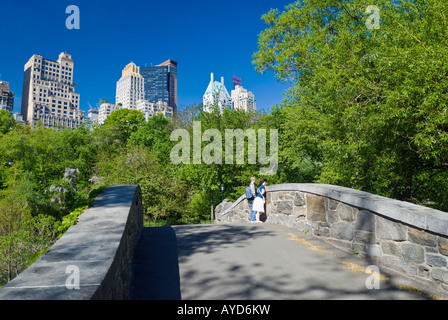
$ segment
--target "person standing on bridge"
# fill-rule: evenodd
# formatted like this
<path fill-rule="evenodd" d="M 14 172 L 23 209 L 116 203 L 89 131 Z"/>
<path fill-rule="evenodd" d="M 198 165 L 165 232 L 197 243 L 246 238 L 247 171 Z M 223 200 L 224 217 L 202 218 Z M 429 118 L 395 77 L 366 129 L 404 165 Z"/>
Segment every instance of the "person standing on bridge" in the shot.
<path fill-rule="evenodd" d="M 256 213 L 256 222 L 260 223 L 260 214 L 264 212 L 264 206 L 265 200 L 264 196 L 266 192 L 267 179 L 262 179 L 257 190 L 257 195 L 254 201 L 253 205 L 253 209 Z"/>
<path fill-rule="evenodd" d="M 253 203 L 255 198 L 257 194 L 256 195 L 255 185 L 256 179 L 255 177 L 251 177 L 249 186 L 246 189 L 246 197 L 248 201 L 250 210 L 250 220 L 251 222 L 255 222 L 256 219 L 255 212 L 253 209 Z"/>

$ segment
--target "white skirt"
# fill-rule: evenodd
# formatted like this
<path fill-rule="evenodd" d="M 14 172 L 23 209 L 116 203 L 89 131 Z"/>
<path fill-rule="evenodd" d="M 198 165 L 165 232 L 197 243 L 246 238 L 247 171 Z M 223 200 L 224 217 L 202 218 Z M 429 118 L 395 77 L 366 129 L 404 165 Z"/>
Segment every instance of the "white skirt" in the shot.
<path fill-rule="evenodd" d="M 256 197 L 253 203 L 253 211 L 258 212 L 264 212 L 264 200 L 262 198 L 258 197 Z"/>

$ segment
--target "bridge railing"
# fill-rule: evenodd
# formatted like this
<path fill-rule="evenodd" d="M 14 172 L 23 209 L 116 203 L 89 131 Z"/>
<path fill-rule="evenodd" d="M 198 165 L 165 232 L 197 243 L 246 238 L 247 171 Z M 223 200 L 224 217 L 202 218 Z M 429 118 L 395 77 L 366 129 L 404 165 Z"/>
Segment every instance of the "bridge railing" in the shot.
<path fill-rule="evenodd" d="M 267 187 L 264 221 L 268 223 L 280 224 L 324 239 L 339 248 L 369 259 L 375 264 L 389 267 L 410 276 L 423 281 L 436 289 L 448 291 L 448 213 L 409 203 L 390 199 L 360 191 L 332 185 L 312 184 L 280 184 Z M 249 205 L 244 195 L 232 204 L 228 204 L 225 210 L 215 213 L 216 223 L 249 222 Z"/>
<path fill-rule="evenodd" d="M 80 215 L 78 223 L 70 228 L 47 252 L 0 290 L 0 299 L 35 300 L 58 300 L 125 299 L 129 297 L 133 253 L 143 225 L 143 213 L 140 187 L 136 185 L 109 186 L 104 192 L 97 197 L 90 208 L 86 210 Z"/>

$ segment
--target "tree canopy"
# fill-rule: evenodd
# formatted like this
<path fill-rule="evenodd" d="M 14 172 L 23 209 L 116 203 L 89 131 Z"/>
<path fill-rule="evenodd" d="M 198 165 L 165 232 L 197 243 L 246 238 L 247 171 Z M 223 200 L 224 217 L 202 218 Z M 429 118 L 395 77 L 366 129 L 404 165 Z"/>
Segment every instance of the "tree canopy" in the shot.
<path fill-rule="evenodd" d="M 291 83 L 280 112 L 284 120 L 284 156 L 293 161 L 300 162 L 307 158 L 320 168 L 316 181 L 346 186 L 413 202 L 436 205 L 440 209 L 447 208 L 448 200 L 446 196 L 448 159 L 447 128 L 447 91 L 448 87 L 447 40 L 448 24 L 445 14 L 448 8 L 448 2 L 441 0 L 419 1 L 378 1 L 374 4 L 379 8 L 379 29 L 368 28 L 368 20 L 371 14 L 365 12 L 370 3 L 365 1 L 302 0 L 289 5 L 284 12 L 273 10 L 262 16 L 268 28 L 259 35 L 259 49 L 253 56 L 254 65 L 260 73 L 271 69 L 279 80 Z"/>

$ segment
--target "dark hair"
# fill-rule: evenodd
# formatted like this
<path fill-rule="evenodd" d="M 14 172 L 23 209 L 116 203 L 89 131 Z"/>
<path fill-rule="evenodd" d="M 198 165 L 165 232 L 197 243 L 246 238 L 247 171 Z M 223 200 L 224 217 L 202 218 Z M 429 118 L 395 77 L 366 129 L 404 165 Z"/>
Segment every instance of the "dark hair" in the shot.
<path fill-rule="evenodd" d="M 262 179 L 259 185 L 260 188 L 261 186 L 264 182 L 268 182 L 267 181 L 266 179 Z"/>

